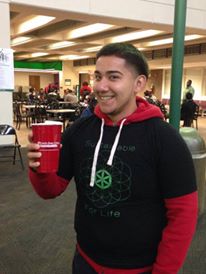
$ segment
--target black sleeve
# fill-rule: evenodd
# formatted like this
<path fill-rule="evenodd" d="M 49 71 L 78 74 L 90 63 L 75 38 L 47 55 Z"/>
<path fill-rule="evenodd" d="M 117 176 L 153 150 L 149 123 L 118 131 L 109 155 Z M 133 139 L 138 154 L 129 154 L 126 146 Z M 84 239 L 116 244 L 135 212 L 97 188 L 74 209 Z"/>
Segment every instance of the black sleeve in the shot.
<path fill-rule="evenodd" d="M 74 164 L 72 148 L 71 143 L 72 129 L 69 128 L 65 130 L 62 136 L 62 142 L 61 140 L 62 146 L 60 153 L 59 165 L 59 169 L 57 174 L 65 179 L 70 181 L 73 176 L 73 162 Z"/>
<path fill-rule="evenodd" d="M 161 191 L 164 198 L 170 198 L 177 197 L 191 193 L 197 190 L 196 184 L 195 171 L 191 153 L 188 147 L 183 139 L 177 130 L 172 127 L 172 126 L 165 122 L 161 122 L 158 126 L 158 130 L 157 134 L 158 138 L 159 157 L 158 162 L 158 175 Z"/>

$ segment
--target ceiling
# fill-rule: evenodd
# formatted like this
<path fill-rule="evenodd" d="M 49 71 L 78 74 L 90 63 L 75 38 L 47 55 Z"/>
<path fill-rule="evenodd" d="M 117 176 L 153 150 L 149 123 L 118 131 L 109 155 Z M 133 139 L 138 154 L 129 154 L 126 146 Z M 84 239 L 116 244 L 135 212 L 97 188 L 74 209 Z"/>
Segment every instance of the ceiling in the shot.
<path fill-rule="evenodd" d="M 143 51 L 147 51 L 160 48 L 172 47 L 172 41 L 165 40 L 166 44 L 162 44 L 154 43 L 154 41 L 172 38 L 171 26 L 167 28 L 164 26 L 158 26 L 158 29 L 154 29 L 154 25 L 146 25 L 140 28 L 134 27 L 134 23 L 122 21 L 115 22 L 105 18 L 98 18 L 74 14 L 58 11 L 11 4 L 10 6 L 11 38 L 11 47 L 14 51 L 14 60 L 41 61 L 74 60 L 95 57 L 95 54 L 102 45 L 112 42 L 127 41 L 132 43 Z M 206 36 L 190 36 L 191 39 L 184 44 L 190 44 L 206 42 Z M 92 30 L 92 33 L 88 33 L 85 27 L 92 24 L 96 27 L 102 27 L 102 30 Z M 51 20 L 43 25 L 40 20 Z M 189 35 L 196 35 L 199 33 L 186 33 Z M 84 27 L 83 32 L 79 33 L 82 27 Z M 38 25 L 34 22 L 35 17 Z M 37 56 L 37 53 L 42 55 L 44 56 Z"/>

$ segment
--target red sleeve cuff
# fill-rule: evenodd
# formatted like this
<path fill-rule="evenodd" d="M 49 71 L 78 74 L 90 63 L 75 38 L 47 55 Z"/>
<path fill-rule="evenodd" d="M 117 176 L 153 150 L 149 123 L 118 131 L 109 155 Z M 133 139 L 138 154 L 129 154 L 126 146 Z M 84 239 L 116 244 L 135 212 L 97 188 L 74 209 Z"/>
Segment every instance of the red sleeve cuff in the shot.
<path fill-rule="evenodd" d="M 154 265 L 152 274 L 176 274 L 181 267 L 183 263 L 187 253 L 190 244 L 195 231 L 197 221 L 198 211 L 198 206 L 197 191 L 177 198 L 165 199 L 165 205 L 167 209 L 167 213 L 168 223 L 163 232 L 161 241 L 158 248 L 158 254 Z"/>
<path fill-rule="evenodd" d="M 53 198 L 59 195 L 63 192 L 64 192 L 69 182 L 63 178 L 59 176 L 55 173 L 39 173 L 35 172 L 30 169 L 29 170 L 29 177 L 33 187 L 38 195 L 43 198 L 46 199 Z"/>

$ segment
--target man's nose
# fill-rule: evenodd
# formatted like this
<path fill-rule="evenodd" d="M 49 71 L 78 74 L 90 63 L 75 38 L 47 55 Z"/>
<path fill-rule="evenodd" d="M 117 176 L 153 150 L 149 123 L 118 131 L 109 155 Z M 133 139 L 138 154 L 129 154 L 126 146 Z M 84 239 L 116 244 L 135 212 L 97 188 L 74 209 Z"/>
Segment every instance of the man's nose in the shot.
<path fill-rule="evenodd" d="M 106 78 L 103 78 L 95 84 L 96 90 L 101 91 L 108 91 L 109 90 L 109 86 L 108 81 Z"/>

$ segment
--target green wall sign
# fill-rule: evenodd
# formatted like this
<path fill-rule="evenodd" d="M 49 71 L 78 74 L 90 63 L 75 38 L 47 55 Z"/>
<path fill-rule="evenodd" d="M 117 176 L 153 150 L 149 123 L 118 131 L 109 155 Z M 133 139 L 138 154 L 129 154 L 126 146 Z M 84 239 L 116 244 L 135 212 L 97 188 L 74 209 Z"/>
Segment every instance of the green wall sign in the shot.
<path fill-rule="evenodd" d="M 48 62 L 37 62 L 19 61 L 14 61 L 14 68 L 22 68 L 42 70 L 57 70 L 62 71 L 62 61 Z"/>

